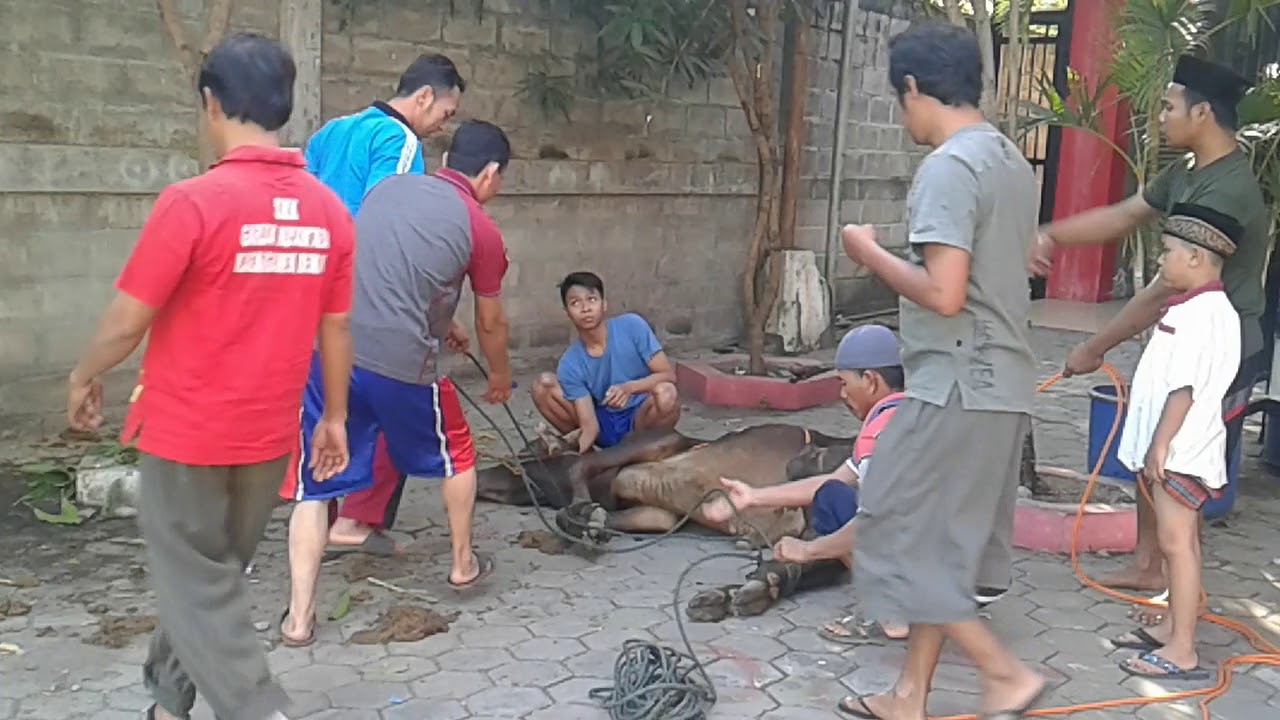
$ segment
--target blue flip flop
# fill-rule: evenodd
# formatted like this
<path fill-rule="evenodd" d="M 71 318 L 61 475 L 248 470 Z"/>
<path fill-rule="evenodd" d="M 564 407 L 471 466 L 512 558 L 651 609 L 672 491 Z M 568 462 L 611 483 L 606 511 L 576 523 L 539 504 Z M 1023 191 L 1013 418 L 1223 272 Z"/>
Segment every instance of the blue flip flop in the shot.
<path fill-rule="evenodd" d="M 1119 665 L 1120 669 L 1131 676 L 1159 680 L 1187 681 L 1208 680 L 1211 674 L 1209 670 L 1199 667 L 1187 669 L 1181 668 L 1164 658 L 1157 655 L 1152 650 L 1122 661 Z M 1139 669 L 1132 666 L 1135 660 L 1145 663 L 1153 667 L 1158 668 L 1159 672 L 1153 672 Z"/>

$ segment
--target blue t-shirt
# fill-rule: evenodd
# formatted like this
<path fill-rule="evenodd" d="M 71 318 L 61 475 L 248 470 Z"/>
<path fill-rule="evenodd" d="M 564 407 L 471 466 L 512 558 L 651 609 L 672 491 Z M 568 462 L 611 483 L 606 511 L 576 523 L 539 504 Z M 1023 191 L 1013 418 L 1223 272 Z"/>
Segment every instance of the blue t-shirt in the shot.
<path fill-rule="evenodd" d="M 649 360 L 663 349 L 646 320 L 636 314 L 628 313 L 605 320 L 607 339 L 604 353 L 599 357 L 591 357 L 580 340 L 576 340 L 561 356 L 557 370 L 557 377 L 566 400 L 571 402 L 589 395 L 597 406 L 601 405 L 608 388 L 614 385 L 644 378 L 652 374 L 648 367 Z M 637 407 L 644 401 L 644 396 L 638 394 L 631 397 L 624 411 Z"/>
<path fill-rule="evenodd" d="M 362 112 L 330 120 L 308 140 L 304 154 L 308 169 L 339 196 L 354 218 L 368 190 L 391 174 L 424 173 L 424 165 L 420 140 L 386 103 L 376 103 Z"/>

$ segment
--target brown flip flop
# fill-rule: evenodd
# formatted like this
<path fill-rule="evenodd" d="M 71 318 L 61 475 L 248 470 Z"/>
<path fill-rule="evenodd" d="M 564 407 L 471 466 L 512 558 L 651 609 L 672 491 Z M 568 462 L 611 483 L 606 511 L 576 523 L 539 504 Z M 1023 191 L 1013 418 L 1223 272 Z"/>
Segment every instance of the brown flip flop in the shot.
<path fill-rule="evenodd" d="M 285 635 L 283 625 L 289 616 L 289 609 L 286 607 L 280 618 L 278 625 L 278 633 L 281 644 L 287 647 L 294 648 L 304 648 L 314 644 L 316 637 L 316 616 L 313 614 L 311 622 L 311 629 L 307 637 L 302 640 L 296 640 Z"/>
<path fill-rule="evenodd" d="M 448 584 L 456 590 L 464 590 L 473 587 L 481 581 L 493 573 L 495 565 L 493 556 L 487 553 L 483 553 L 478 551 L 472 551 L 478 566 L 478 571 L 475 577 L 465 582 L 459 583 L 454 582 L 451 578 L 447 580 Z"/>

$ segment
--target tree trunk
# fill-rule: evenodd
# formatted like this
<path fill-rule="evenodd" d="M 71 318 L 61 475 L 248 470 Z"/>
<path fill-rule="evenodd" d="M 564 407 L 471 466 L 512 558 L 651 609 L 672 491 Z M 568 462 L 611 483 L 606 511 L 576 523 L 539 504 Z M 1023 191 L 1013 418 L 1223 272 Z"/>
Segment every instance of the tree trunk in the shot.
<path fill-rule="evenodd" d="M 1006 89 L 1003 124 L 1005 132 L 1011 139 L 1017 140 L 1019 121 L 1019 109 L 1023 77 L 1023 51 L 1024 28 L 1026 24 L 1021 0 L 1011 0 L 1005 25 L 1008 38 L 1008 50 L 1002 66 L 1003 84 Z"/>
<path fill-rule="evenodd" d="M 806 131 L 805 118 L 809 88 L 810 47 L 811 31 L 809 14 L 800 8 L 787 24 L 788 39 L 786 45 L 789 51 L 789 70 L 787 84 L 787 101 L 780 209 L 780 229 L 779 246 L 785 249 L 796 248 L 797 203 L 801 181 L 800 168 Z"/>
<path fill-rule="evenodd" d="M 743 314 L 748 343 L 749 372 L 762 375 L 766 370 L 764 358 L 764 327 L 781 288 L 777 273 L 770 272 L 769 261 L 778 244 L 780 229 L 779 199 L 781 178 L 777 147 L 777 124 L 772 83 L 778 69 L 775 63 L 780 0 L 761 0 L 755 6 L 755 16 L 749 16 L 747 0 L 734 0 L 730 8 L 733 46 L 727 62 L 728 71 L 737 93 L 756 147 L 759 178 L 756 215 L 743 274 Z M 760 25 L 762 41 L 759 50 L 755 50 L 747 25 L 749 17 Z"/>
<path fill-rule="evenodd" d="M 981 55 L 982 67 L 982 94 L 980 108 L 990 122 L 998 123 L 998 101 L 995 80 L 995 58 L 994 39 L 990 13 L 984 0 L 977 0 L 973 3 L 975 30 Z"/>
<path fill-rule="evenodd" d="M 196 85 L 203 61 L 226 33 L 233 7 L 233 0 L 207 0 L 206 7 L 205 32 L 203 40 L 196 50 L 187 34 L 174 0 L 156 0 L 161 20 L 169 36 L 192 90 L 198 92 Z M 216 159 L 203 124 L 199 124 L 196 153 L 202 170 L 208 167 Z"/>
<path fill-rule="evenodd" d="M 962 10 L 959 4 L 959 0 L 945 0 L 944 4 L 948 20 L 953 24 L 961 26 L 966 25 Z"/>

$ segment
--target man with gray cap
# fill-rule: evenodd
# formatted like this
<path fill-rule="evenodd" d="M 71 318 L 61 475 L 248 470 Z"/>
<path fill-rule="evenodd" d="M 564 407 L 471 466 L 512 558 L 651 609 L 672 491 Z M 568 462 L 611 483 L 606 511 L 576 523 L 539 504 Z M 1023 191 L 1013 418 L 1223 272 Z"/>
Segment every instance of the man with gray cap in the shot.
<path fill-rule="evenodd" d="M 850 565 L 854 538 L 853 519 L 858 509 L 857 488 L 866 471 L 876 440 L 903 398 L 904 378 L 899 341 L 890 329 L 881 325 L 868 325 L 851 329 L 838 345 L 834 365 L 842 384 L 841 396 L 848 408 L 863 423 L 852 447 L 851 457 L 831 475 L 820 475 L 770 487 L 754 488 L 740 481 L 726 478 L 721 481 L 738 511 L 753 507 L 809 507 L 812 528 L 816 538 L 808 541 L 790 537 L 783 538 L 774 549 L 774 558 L 787 562 L 806 563 L 826 559 L 839 560 Z M 836 641 L 855 636 L 866 636 L 869 630 L 881 628 L 855 622 L 856 618 L 847 618 L 823 627 L 823 634 Z M 732 512 L 725 500 L 719 500 L 706 512 L 709 519 L 731 520 Z M 906 626 L 883 628 L 883 635 L 893 639 L 906 637 Z"/>

